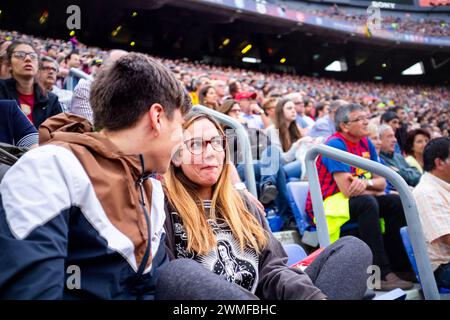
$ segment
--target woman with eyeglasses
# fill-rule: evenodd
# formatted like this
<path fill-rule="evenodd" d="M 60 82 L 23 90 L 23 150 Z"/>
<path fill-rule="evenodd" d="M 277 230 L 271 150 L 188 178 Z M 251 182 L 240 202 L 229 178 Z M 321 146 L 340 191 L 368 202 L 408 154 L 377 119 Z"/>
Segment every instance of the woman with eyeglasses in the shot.
<path fill-rule="evenodd" d="M 25 41 L 14 41 L 8 48 L 6 52 L 7 62 L 9 66 L 12 78 L 4 80 L 0 80 L 0 99 L 13 100 L 17 101 L 21 109 L 27 117 L 34 125 L 37 129 L 47 118 L 62 112 L 62 109 L 57 96 L 52 93 L 48 93 L 39 86 L 36 80 L 39 66 L 39 55 L 32 43 Z"/>
<path fill-rule="evenodd" d="M 168 252 L 171 259 L 187 258 L 199 262 L 205 269 L 205 273 L 213 272 L 225 281 L 231 282 L 262 299 L 361 299 L 366 291 L 367 269 L 372 259 L 370 249 L 361 241 L 352 237 L 345 237 L 324 250 L 305 271 L 287 266 L 288 257 L 281 244 L 275 238 L 268 227 L 266 221 L 244 194 L 234 188 L 231 181 L 229 157 L 225 135 L 218 123 L 208 115 L 191 113 L 187 117 L 183 127 L 185 131 L 183 146 L 174 154 L 168 173 L 164 177 L 165 194 L 167 198 L 167 214 L 165 227 Z"/>

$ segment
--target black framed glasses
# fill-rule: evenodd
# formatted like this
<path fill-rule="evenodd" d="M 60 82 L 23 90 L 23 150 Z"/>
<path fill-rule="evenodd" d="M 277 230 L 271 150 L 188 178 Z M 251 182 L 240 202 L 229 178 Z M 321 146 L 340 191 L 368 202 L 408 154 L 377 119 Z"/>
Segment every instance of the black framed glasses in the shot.
<path fill-rule="evenodd" d="M 185 145 L 188 151 L 195 155 L 199 155 L 203 153 L 206 149 L 208 144 L 211 144 L 212 148 L 216 151 L 220 151 L 218 152 L 224 151 L 225 147 L 225 137 L 221 136 L 216 136 L 208 140 L 201 138 L 195 138 L 184 141 L 184 145 Z"/>
<path fill-rule="evenodd" d="M 29 56 L 31 60 L 37 60 L 38 58 L 38 54 L 35 52 L 16 51 L 15 51 L 14 50 L 13 55 L 14 57 L 20 60 L 25 60 L 26 56 Z"/>

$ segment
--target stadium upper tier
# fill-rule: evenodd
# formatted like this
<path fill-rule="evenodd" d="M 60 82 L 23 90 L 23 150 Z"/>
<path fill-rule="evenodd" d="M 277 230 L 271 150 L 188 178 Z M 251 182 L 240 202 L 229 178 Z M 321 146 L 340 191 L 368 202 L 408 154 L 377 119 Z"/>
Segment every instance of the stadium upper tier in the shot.
<path fill-rule="evenodd" d="M 377 15 L 372 11 L 367 12 L 367 8 L 346 7 L 342 8 L 336 5 L 324 4 L 323 5 L 289 1 L 282 1 L 273 2 L 249 0 L 190 0 L 192 1 L 220 5 L 227 8 L 260 14 L 295 22 L 300 25 L 307 25 L 316 27 L 327 28 L 375 39 L 377 38 L 387 40 L 439 46 L 450 46 L 450 21 L 448 13 L 427 14 L 423 13 L 389 11 L 381 9 L 379 17 L 380 24 L 376 24 Z"/>

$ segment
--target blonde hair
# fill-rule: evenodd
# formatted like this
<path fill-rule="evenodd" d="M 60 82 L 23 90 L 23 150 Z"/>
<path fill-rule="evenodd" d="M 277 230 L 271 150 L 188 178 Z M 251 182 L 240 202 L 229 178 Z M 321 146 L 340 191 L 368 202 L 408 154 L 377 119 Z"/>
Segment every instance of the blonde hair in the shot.
<path fill-rule="evenodd" d="M 209 218 L 214 220 L 218 218 L 224 219 L 230 228 L 235 238 L 239 241 L 241 248 L 251 247 L 259 254 L 269 241 L 266 232 L 254 216 L 247 208 L 240 194 L 235 189 L 231 181 L 231 171 L 229 161 L 229 156 L 226 145 L 225 152 L 225 162 L 221 173 L 217 182 L 213 187 L 210 213 L 210 217 L 206 217 L 202 202 L 197 191 L 197 185 L 186 177 L 181 168 L 171 163 L 169 170 L 164 177 L 165 192 L 170 205 L 177 211 L 181 218 L 187 234 L 187 250 L 199 254 L 208 254 L 217 244 L 217 240 L 207 220 Z M 187 117 L 182 129 L 187 129 L 195 122 L 202 119 L 206 119 L 212 122 L 223 137 L 226 136 L 218 123 L 208 115 L 200 113 L 194 114 L 190 113 Z"/>

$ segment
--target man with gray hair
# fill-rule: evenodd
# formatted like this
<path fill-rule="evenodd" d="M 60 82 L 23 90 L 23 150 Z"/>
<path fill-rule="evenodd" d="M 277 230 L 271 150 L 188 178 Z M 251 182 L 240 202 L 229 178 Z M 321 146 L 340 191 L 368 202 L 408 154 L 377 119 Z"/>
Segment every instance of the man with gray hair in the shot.
<path fill-rule="evenodd" d="M 61 89 L 56 85 L 57 75 L 59 71 L 59 65 L 56 60 L 52 58 L 47 56 L 43 56 L 40 61 L 39 67 L 38 80 L 39 83 L 47 92 L 51 92 L 58 96 L 58 99 L 64 111 L 68 111 L 70 108 L 72 97 L 72 92 L 68 90 Z"/>
<path fill-rule="evenodd" d="M 331 242 L 336 241 L 340 236 L 340 227 L 349 222 L 358 224 L 358 236 L 371 248 L 373 255 L 373 264 L 380 268 L 381 278 L 379 289 L 388 291 L 396 288 L 409 289 L 413 286 L 412 282 L 399 279 L 400 274 L 406 279 L 412 276 L 410 265 L 400 237 L 400 228 L 407 225 L 399 195 L 385 194 L 386 182 L 384 178 L 362 169 L 354 167 L 319 155 L 317 162 L 318 174 L 324 201 L 324 205 Z M 330 137 L 325 144 L 331 147 L 377 162 L 378 158 L 374 145 L 367 137 L 369 133 L 368 129 L 369 119 L 363 107 L 358 104 L 348 104 L 338 108 L 335 114 L 335 123 L 337 132 Z M 306 211 L 312 222 L 314 217 L 310 194 L 309 193 L 306 205 Z M 380 218 L 384 218 L 385 226 L 385 231 L 383 235 Z"/>
<path fill-rule="evenodd" d="M 89 80 L 81 79 L 75 88 L 73 94 L 71 105 L 70 112 L 81 116 L 85 118 L 94 125 L 94 120 L 92 108 L 89 101 L 91 85 L 94 80 Z M 111 65 L 120 58 L 128 53 L 127 51 L 114 49 L 109 52 L 108 57 L 100 68 L 99 72 Z"/>
<path fill-rule="evenodd" d="M 382 124 L 379 128 L 380 137 L 381 141 L 381 149 L 380 156 L 386 166 L 397 172 L 406 182 L 409 185 L 413 187 L 419 183 L 421 176 L 421 174 L 417 168 L 412 167 L 408 164 L 403 156 L 399 153 L 395 152 L 395 148 L 397 141 L 394 131 L 391 126 L 386 124 Z"/>
<path fill-rule="evenodd" d="M 343 105 L 348 103 L 343 100 L 335 100 L 330 104 L 329 109 L 329 113 L 316 121 L 316 122 L 309 132 L 308 135 L 314 138 L 321 137 L 326 139 L 332 135 L 336 132 L 336 128 L 334 120 L 335 114 L 338 108 Z"/>

